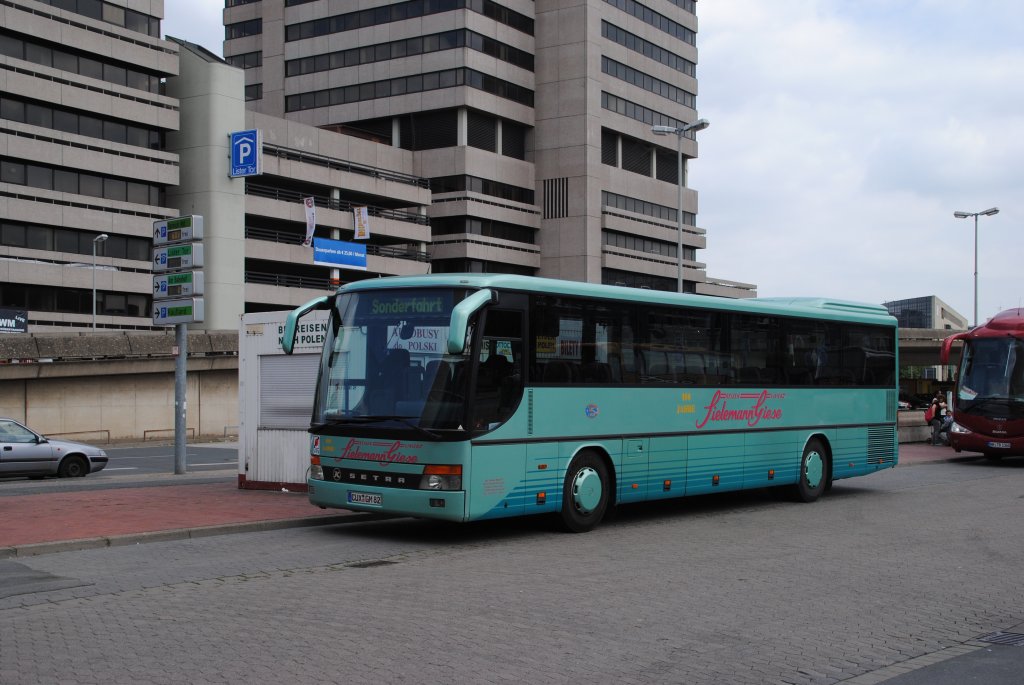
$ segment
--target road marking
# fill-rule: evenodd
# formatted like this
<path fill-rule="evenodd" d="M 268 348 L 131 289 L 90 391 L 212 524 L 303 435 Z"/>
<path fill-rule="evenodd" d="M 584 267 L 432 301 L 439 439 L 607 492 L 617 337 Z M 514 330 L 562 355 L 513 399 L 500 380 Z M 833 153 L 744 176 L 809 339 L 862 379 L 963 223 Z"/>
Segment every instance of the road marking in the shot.
<path fill-rule="evenodd" d="M 230 461 L 226 462 L 206 463 L 190 463 L 189 466 L 221 466 L 229 464 L 236 465 L 238 461 Z"/>
<path fill-rule="evenodd" d="M 138 467 L 108 467 L 104 469 L 105 471 L 122 470 L 138 470 Z"/>

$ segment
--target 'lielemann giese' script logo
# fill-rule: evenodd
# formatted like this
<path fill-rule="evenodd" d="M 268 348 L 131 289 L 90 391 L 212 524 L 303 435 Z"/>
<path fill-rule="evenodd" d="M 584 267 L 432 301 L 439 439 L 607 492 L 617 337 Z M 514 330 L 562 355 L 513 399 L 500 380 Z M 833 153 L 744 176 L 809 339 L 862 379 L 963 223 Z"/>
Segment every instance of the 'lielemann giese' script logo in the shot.
<path fill-rule="evenodd" d="M 387 442 L 373 442 L 350 439 L 343 449 L 338 458 L 377 462 L 383 465 L 394 463 L 400 463 L 413 464 L 418 462 L 418 456 L 402 450 L 420 448 L 421 444 L 411 445 L 403 445 L 401 441 Z"/>
<path fill-rule="evenodd" d="M 703 428 L 711 422 L 743 422 L 749 427 L 754 427 L 762 421 L 779 420 L 782 416 L 783 408 L 771 405 L 768 400 L 780 400 L 785 398 L 785 393 L 770 393 L 766 390 L 756 393 L 728 393 L 717 390 L 709 404 L 704 407 L 706 413 L 702 420 L 696 424 L 696 428 Z M 747 403 L 753 399 L 752 406 Z M 736 406 L 738 400 L 741 406 Z M 733 405 L 728 405 L 731 400 Z"/>

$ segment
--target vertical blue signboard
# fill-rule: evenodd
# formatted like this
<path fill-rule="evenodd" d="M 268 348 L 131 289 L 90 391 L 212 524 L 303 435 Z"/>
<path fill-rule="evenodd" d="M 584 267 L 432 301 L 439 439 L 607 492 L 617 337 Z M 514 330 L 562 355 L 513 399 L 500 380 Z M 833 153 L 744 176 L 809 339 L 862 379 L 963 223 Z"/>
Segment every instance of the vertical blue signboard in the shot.
<path fill-rule="evenodd" d="M 262 145 L 261 132 L 257 129 L 232 132 L 230 136 L 230 177 L 237 177 L 257 175 L 262 174 Z"/>

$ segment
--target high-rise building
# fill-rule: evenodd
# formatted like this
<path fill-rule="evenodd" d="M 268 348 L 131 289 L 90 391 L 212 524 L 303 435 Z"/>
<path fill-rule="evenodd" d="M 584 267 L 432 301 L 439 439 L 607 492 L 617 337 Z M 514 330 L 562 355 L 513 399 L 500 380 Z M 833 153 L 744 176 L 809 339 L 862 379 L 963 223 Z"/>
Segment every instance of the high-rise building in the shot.
<path fill-rule="evenodd" d="M 697 193 L 685 187 L 679 240 L 677 136 L 656 137 L 653 125 L 680 127 L 697 119 L 696 0 L 422 0 L 347 2 L 332 0 L 226 0 L 224 59 L 245 70 L 245 105 L 252 111 L 387 144 L 413 153 L 413 174 L 430 180 L 430 268 L 435 272 L 511 272 L 675 291 L 678 263 L 682 263 L 684 291 L 738 297 L 754 296 L 754 285 L 709 279 L 697 252 L 706 246 L 705 230 L 697 225 Z M 691 131 L 681 140 L 684 164 L 697 156 L 697 143 Z"/>
<path fill-rule="evenodd" d="M 179 128 L 179 102 L 162 94 L 161 81 L 178 71 L 178 46 L 159 38 L 164 3 L 160 0 L 107 2 L 99 0 L 4 0 L 0 9 L 0 308 L 29 311 L 34 330 L 65 330 L 70 326 L 108 328 L 151 328 L 151 238 L 153 221 L 176 215 L 166 204 L 166 189 L 179 183 L 179 156 L 165 150 L 166 135 Z"/>

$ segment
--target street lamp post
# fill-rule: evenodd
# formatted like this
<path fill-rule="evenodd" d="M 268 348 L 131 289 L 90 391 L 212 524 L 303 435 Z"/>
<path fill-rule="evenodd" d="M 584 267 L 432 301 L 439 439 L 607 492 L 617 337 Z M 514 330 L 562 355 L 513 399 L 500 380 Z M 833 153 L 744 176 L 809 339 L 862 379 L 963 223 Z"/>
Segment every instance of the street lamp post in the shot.
<path fill-rule="evenodd" d="M 983 211 L 975 212 L 954 211 L 954 217 L 959 218 L 967 218 L 973 216 L 974 220 L 974 324 L 975 328 L 978 324 L 978 219 L 979 215 L 990 216 L 997 214 L 999 210 L 997 206 Z"/>
<path fill-rule="evenodd" d="M 97 245 L 105 241 L 109 238 L 108 234 L 103 233 L 95 237 L 92 242 L 92 329 L 96 330 L 96 301 L 97 297 L 96 288 L 96 267 Z"/>
<path fill-rule="evenodd" d="M 653 126 L 651 130 L 657 135 L 668 135 L 673 134 L 677 135 L 677 178 L 678 186 L 677 209 L 677 292 L 683 292 L 683 251 L 682 246 L 683 224 L 683 193 L 684 187 L 682 141 L 686 131 L 699 131 L 707 128 L 711 124 L 705 119 L 699 119 L 691 123 L 678 127 L 663 125 Z"/>

